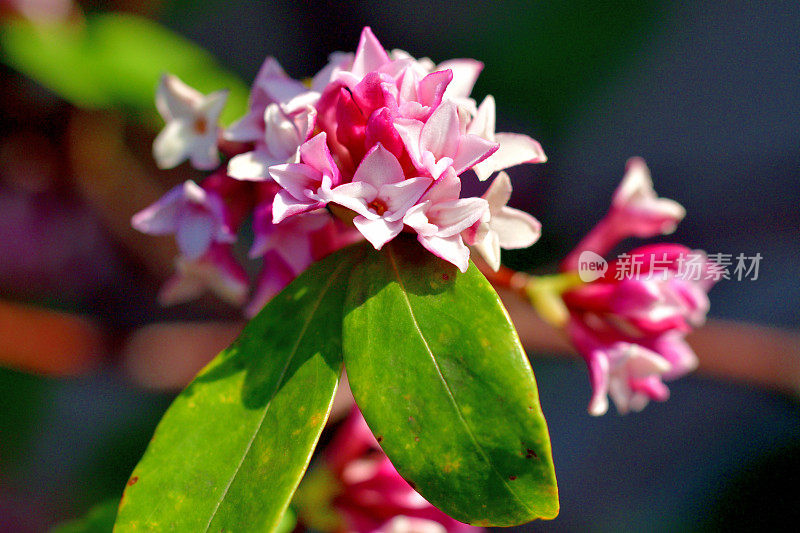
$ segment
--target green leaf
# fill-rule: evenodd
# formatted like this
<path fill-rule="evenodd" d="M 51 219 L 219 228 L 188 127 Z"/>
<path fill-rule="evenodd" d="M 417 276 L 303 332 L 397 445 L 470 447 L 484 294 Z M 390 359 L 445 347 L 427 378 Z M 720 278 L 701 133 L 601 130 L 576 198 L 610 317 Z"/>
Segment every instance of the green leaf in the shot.
<path fill-rule="evenodd" d="M 465 274 L 421 248 L 415 241 L 397 238 L 381 252 L 370 253 L 351 275 L 343 331 L 344 358 L 352 391 L 367 422 L 400 474 L 434 505 L 457 520 L 481 526 L 511 526 L 539 518 L 554 518 L 558 511 L 558 498 L 547 427 L 541 410 L 534 376 L 515 330 L 495 291 L 473 264 Z"/>
<path fill-rule="evenodd" d="M 118 503 L 118 499 L 111 499 L 103 502 L 92 507 L 84 517 L 60 524 L 51 530 L 50 533 L 107 533 L 112 531 L 117 511 Z"/>
<path fill-rule="evenodd" d="M 249 90 L 240 78 L 221 68 L 215 58 L 197 45 L 152 21 L 127 14 L 103 14 L 88 18 L 85 26 L 70 22 L 37 25 L 23 20 L 7 22 L 0 33 L 4 62 L 19 70 L 79 107 L 98 108 L 122 107 L 139 114 L 145 113 L 154 120 L 154 95 L 160 76 L 167 71 L 173 73 L 203 93 L 225 88 L 230 90 L 221 121 L 226 125 L 244 113 Z"/>
<path fill-rule="evenodd" d="M 162 419 L 145 454 L 131 476 L 121 502 L 115 531 L 149 530 L 154 531 L 275 531 L 303 474 L 326 421 L 341 371 L 341 322 L 348 275 L 362 248 L 347 248 L 315 264 L 280 293 L 248 324 L 239 338 L 212 361 L 178 397 Z"/>

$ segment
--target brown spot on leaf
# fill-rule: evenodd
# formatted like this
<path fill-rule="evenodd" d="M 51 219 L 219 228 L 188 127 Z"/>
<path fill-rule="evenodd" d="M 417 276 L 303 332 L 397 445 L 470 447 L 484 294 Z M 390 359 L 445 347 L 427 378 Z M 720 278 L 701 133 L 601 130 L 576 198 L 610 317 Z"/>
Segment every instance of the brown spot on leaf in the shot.
<path fill-rule="evenodd" d="M 527 449 L 526 458 L 528 459 L 533 458 L 537 458 L 538 460 L 538 456 L 535 451 L 531 449 Z"/>
<path fill-rule="evenodd" d="M 376 439 L 378 443 L 382 442 L 383 438 L 383 436 L 382 435 L 378 435 L 376 438 Z"/>
<path fill-rule="evenodd" d="M 132 486 L 138 482 L 138 476 L 132 476 L 127 483 L 127 486 Z"/>
<path fill-rule="evenodd" d="M 517 479 L 517 477 L 513 475 L 511 475 L 510 477 L 509 475 L 509 480 L 513 480 L 512 481 Z"/>
<path fill-rule="evenodd" d="M 420 440 L 418 436 L 415 436 L 414 438 L 415 442 L 419 442 L 419 440 Z"/>
<path fill-rule="evenodd" d="M 443 273 L 442 276 L 442 280 L 446 282 L 449 281 L 450 277 L 447 273 Z"/>

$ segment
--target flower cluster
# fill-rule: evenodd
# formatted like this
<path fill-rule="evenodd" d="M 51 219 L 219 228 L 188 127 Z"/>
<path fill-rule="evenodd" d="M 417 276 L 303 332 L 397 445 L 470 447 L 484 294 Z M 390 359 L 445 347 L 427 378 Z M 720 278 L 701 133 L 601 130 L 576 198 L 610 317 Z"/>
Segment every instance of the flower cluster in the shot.
<path fill-rule="evenodd" d="M 607 412 L 609 395 L 620 413 L 641 409 L 651 400 L 664 401 L 670 392 L 661 379 L 674 379 L 692 371 L 697 365 L 697 358 L 683 337 L 693 328 L 702 324 L 709 308 L 707 292 L 713 283 L 706 275 L 692 275 L 686 265 L 690 261 L 705 272 L 715 268 L 704 253 L 675 244 L 654 244 L 634 249 L 626 256 L 646 258 L 633 270 L 622 257 L 608 264 L 608 269 L 592 281 L 569 288 L 561 295 L 568 311 L 567 330 L 572 342 L 587 362 L 593 391 L 588 411 L 595 416 Z M 683 208 L 674 201 L 656 197 L 647 167 L 640 158 L 629 160 L 625 177 L 615 193 L 609 213 L 595 227 L 561 265 L 563 272 L 574 272 L 581 268 L 580 257 L 585 254 L 601 259 L 624 238 L 633 236 L 645 238 L 672 232 L 685 214 Z"/>
<path fill-rule="evenodd" d="M 471 169 L 481 181 L 510 166 L 547 160 L 538 142 L 525 135 L 495 132 L 495 101 L 488 95 L 480 105 L 469 96 L 483 64 L 471 59 L 450 60 L 437 65 L 427 58 L 417 59 L 398 49 L 387 53 L 368 27 L 364 29 L 355 53 L 334 53 L 326 66 L 306 84 L 290 78 L 273 58 L 266 59 L 253 84 L 247 114 L 224 131 L 217 124 L 227 95 L 223 90 L 204 96 L 169 74 L 162 79 L 155 101 L 167 124 L 154 143 L 153 155 L 160 167 L 171 168 L 188 159 L 198 169 L 214 170 L 212 184 L 186 182 L 134 217 L 134 227 L 150 234 L 175 233 L 181 253 L 177 275 L 162 293 L 162 300 L 173 303 L 194 295 L 203 283 L 238 304 L 248 292 L 247 281 L 229 249 L 246 214 L 252 211 L 255 240 L 249 256 L 265 258 L 248 310 L 254 312 L 314 260 L 362 237 L 379 249 L 402 232 L 413 233 L 425 249 L 466 271 L 472 246 L 496 270 L 500 263 L 500 249 L 528 247 L 539 238 L 540 225 L 532 216 L 506 206 L 512 189 L 507 174 L 499 173 L 483 197 L 461 197 L 461 176 Z M 220 151 L 229 159 L 220 166 Z"/>

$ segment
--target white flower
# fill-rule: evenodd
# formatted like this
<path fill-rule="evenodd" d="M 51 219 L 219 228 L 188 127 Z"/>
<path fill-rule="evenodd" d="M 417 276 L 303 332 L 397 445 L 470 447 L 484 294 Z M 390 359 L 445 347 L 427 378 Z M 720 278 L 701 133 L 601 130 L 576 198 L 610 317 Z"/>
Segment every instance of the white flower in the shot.
<path fill-rule="evenodd" d="M 492 269 L 498 271 L 500 264 L 500 249 L 514 249 L 525 248 L 532 245 L 539 239 L 541 232 L 541 224 L 533 217 L 522 211 L 506 206 L 512 191 L 510 179 L 505 172 L 500 172 L 482 197 L 488 202 L 489 209 L 487 213 L 479 223 L 464 232 L 465 241 L 478 251 Z"/>
<path fill-rule="evenodd" d="M 173 168 L 189 158 L 192 165 L 201 170 L 210 170 L 219 165 L 219 157 L 217 148 L 218 120 L 227 98 L 228 90 L 216 91 L 206 96 L 185 84 L 175 76 L 167 74 L 162 77 L 156 94 L 156 105 L 166 124 L 155 140 L 153 146 L 153 154 L 159 168 Z"/>

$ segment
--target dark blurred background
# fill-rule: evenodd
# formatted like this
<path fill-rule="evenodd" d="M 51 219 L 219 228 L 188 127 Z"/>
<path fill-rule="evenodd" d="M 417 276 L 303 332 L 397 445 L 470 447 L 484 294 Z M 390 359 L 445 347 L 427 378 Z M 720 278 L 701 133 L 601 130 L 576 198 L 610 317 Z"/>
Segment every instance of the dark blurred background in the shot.
<path fill-rule="evenodd" d="M 181 364 L 194 369 L 199 362 L 145 360 L 167 333 L 147 327 L 160 322 L 237 320 L 239 313 L 210 297 L 166 310 L 156 304 L 157 289 L 170 272 L 174 248 L 164 239 L 136 235 L 128 226 L 129 217 L 173 184 L 198 175 L 186 168 L 162 173 L 150 161 L 149 146 L 160 122 L 153 116 L 152 97 L 159 73 L 167 67 L 203 91 L 234 86 L 228 121 L 242 111 L 246 89 L 266 55 L 274 55 L 292 77 L 305 78 L 321 68 L 332 50 L 354 50 L 362 26 L 370 25 L 384 46 L 439 60 L 471 56 L 486 63 L 473 95 L 494 94 L 498 107 L 498 131 L 525 132 L 543 143 L 549 163 L 512 169 L 516 203 L 543 221 L 543 239 L 531 249 L 504 256 L 516 269 L 545 270 L 557 262 L 604 213 L 629 156 L 640 155 L 649 163 L 658 193 L 683 203 L 689 214 L 671 240 L 714 253 L 762 255 L 758 280 L 722 281 L 711 291 L 711 316 L 791 329 L 798 329 L 800 250 L 800 8 L 791 2 L 594 2 L 573 0 L 541 3 L 319 2 L 124 1 L 94 2 L 3 0 L 0 120 L 0 337 L 0 445 L 0 531 L 37 531 L 82 514 L 95 503 L 118 496 L 180 380 Z M 725 530 L 759 525 L 768 531 L 800 518 L 800 413 L 797 396 L 699 375 L 671 384 L 672 398 L 635 415 L 594 418 L 585 413 L 590 390 L 582 362 L 531 355 L 552 437 L 563 510 L 557 520 L 520 527 L 521 531 L 648 531 Z M 191 40 L 172 43 L 172 33 L 106 17 L 94 25 L 92 15 L 121 12 L 143 16 Z M 53 23 L 86 29 L 88 41 L 52 29 Z"/>

